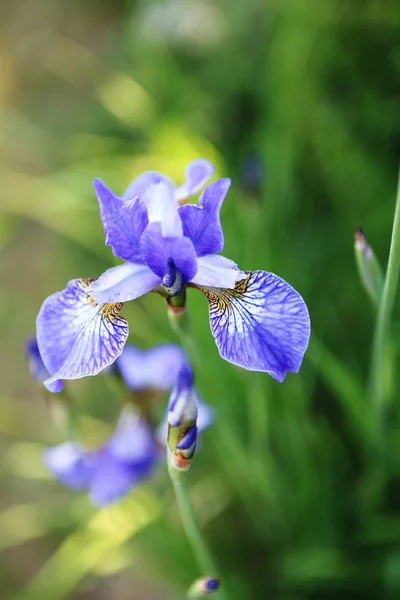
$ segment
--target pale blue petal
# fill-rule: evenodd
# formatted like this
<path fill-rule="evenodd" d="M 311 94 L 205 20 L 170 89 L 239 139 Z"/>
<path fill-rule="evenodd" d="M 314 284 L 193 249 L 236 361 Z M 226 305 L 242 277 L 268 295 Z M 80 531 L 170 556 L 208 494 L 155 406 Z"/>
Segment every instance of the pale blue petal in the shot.
<path fill-rule="evenodd" d="M 41 357 L 36 339 L 34 336 L 30 336 L 26 341 L 25 347 L 30 371 L 32 378 L 41 383 L 48 379 L 50 375 L 45 366 Z M 61 380 L 55 380 L 48 388 L 50 392 L 57 393 L 61 391 L 63 387 L 63 384 Z"/>
<path fill-rule="evenodd" d="M 149 223 L 157 222 L 161 224 L 162 235 L 166 237 L 177 237 L 182 236 L 183 232 L 182 227 L 182 223 L 178 211 L 179 206 L 171 190 L 163 181 L 159 183 L 150 185 L 140 197 L 147 209 Z"/>
<path fill-rule="evenodd" d="M 206 294 L 209 304 L 211 329 L 221 356 L 225 359 L 248 370 L 265 371 L 281 383 L 288 372 L 298 372 L 309 341 L 310 331 L 310 321 L 306 305 L 300 295 L 286 282 L 273 274 L 262 271 L 247 272 L 247 277 L 238 283 L 234 290 L 211 288 L 199 288 Z"/>
<path fill-rule="evenodd" d="M 148 350 L 142 350 L 131 345 L 126 345 L 121 355 L 117 360 L 115 364 L 119 371 L 126 386 L 133 391 L 138 391 L 150 388 L 166 391 L 172 389 L 175 384 L 180 369 L 185 359 L 184 353 L 180 347 L 174 344 L 160 344 Z"/>
<path fill-rule="evenodd" d="M 204 256 L 209 254 L 213 254 L 223 251 L 224 239 L 219 217 L 220 208 L 228 190 L 230 185 L 230 179 L 222 179 L 205 188 L 199 200 L 200 206 L 189 204 L 182 206 L 178 209 L 182 222 L 184 235 L 191 239 L 196 250 L 197 256 Z"/>
<path fill-rule="evenodd" d="M 45 365 L 52 377 L 45 381 L 45 385 L 53 384 L 56 379 L 74 379 L 96 374 L 114 362 L 121 353 L 128 336 L 128 326 L 126 321 L 118 315 L 122 305 L 109 305 L 96 304 L 87 292 L 88 280 L 71 280 L 63 291 L 54 294 L 45 300 L 37 318 L 37 338 L 39 350 Z"/>
<path fill-rule="evenodd" d="M 110 303 L 124 302 L 135 299 L 149 292 L 157 286 L 161 281 L 160 277 L 154 274 L 152 270 L 147 266 L 133 263 L 126 263 L 124 264 L 110 268 L 88 287 L 88 291 L 94 300 L 99 303 Z"/>
<path fill-rule="evenodd" d="M 176 189 L 174 195 L 177 200 L 182 200 L 197 193 L 207 182 L 213 174 L 215 170 L 213 165 L 207 159 L 196 159 L 187 165 L 185 172 L 185 180 L 184 184 Z"/>
<path fill-rule="evenodd" d="M 226 288 L 234 288 L 237 281 L 239 281 L 246 276 L 245 272 L 239 270 L 236 263 L 233 261 L 220 255 L 213 254 L 197 258 L 197 272 L 191 282 L 199 285 Z"/>
<path fill-rule="evenodd" d="M 126 407 L 122 412 L 115 432 L 106 445 L 107 450 L 116 460 L 139 464 L 149 460 L 153 460 L 155 449 L 151 430 L 147 422 L 131 409 Z"/>
<path fill-rule="evenodd" d="M 106 245 L 110 245 L 115 256 L 124 260 L 128 260 L 134 262 L 142 262 L 140 247 L 140 237 L 148 223 L 148 218 L 146 206 L 137 198 L 133 198 L 130 202 L 125 202 L 117 196 L 99 179 L 95 179 L 93 183 L 99 203 L 100 209 L 100 216 L 103 223 L 106 239 Z"/>
<path fill-rule="evenodd" d="M 162 182 L 170 189 L 173 194 L 176 187 L 170 179 L 164 175 L 154 171 L 150 171 L 143 173 L 134 180 L 123 194 L 122 197 L 123 201 L 131 200 L 137 197 L 141 198 L 146 191 L 152 184 L 156 184 Z"/>

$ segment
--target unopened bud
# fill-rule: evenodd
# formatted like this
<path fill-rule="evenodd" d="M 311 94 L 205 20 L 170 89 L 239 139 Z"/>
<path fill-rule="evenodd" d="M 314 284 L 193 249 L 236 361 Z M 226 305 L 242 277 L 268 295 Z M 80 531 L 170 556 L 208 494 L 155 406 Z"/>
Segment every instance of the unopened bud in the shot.
<path fill-rule="evenodd" d="M 359 274 L 362 284 L 371 300 L 375 305 L 379 305 L 383 287 L 384 279 L 382 270 L 374 252 L 368 242 L 361 227 L 358 227 L 355 234 L 355 256 Z"/>
<path fill-rule="evenodd" d="M 188 598 L 195 598 L 208 596 L 214 593 L 219 589 L 220 585 L 219 579 L 215 578 L 211 578 L 203 577 L 194 582 L 192 586 L 188 589 Z"/>
<path fill-rule="evenodd" d="M 197 429 L 196 425 L 197 417 L 197 410 L 196 395 L 193 383 L 193 374 L 190 367 L 187 363 L 180 370 L 175 387 L 171 395 L 168 406 L 168 440 L 169 458 L 171 466 L 180 471 L 185 471 L 189 469 L 196 445 L 197 439 Z"/>

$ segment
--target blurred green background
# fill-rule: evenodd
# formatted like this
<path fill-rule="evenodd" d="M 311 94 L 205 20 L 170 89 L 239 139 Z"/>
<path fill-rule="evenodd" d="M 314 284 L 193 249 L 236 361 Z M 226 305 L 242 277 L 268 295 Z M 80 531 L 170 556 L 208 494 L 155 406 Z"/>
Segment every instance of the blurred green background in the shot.
<path fill-rule="evenodd" d="M 72 278 L 97 276 L 114 262 L 106 246 L 91 181 L 97 175 L 119 194 L 143 170 L 158 169 L 181 184 L 184 166 L 196 156 L 213 160 L 219 176 L 231 176 L 233 183 L 222 210 L 226 254 L 243 268 L 271 270 L 286 279 L 306 298 L 314 332 L 301 372 L 280 385 L 264 374 L 244 372 L 220 359 L 209 330 L 206 299 L 189 291 L 189 306 L 201 367 L 196 374 L 200 394 L 218 410 L 218 422 L 204 435 L 190 473 L 191 492 L 202 527 L 218 560 L 226 590 L 230 599 L 316 600 L 400 598 L 400 418 L 398 362 L 399 311 L 394 321 L 392 359 L 387 363 L 385 454 L 377 453 L 369 432 L 374 415 L 366 394 L 375 313 L 358 281 L 353 255 L 353 233 L 360 224 L 384 265 L 390 244 L 400 144 L 400 6 L 397 0 L 221 0 L 63 1 L 2 2 L 0 43 L 0 154 L 1 158 L 0 227 L 0 598 L 15 600 L 179 599 L 199 573 L 183 533 L 165 468 L 119 504 L 100 512 L 91 508 L 85 496 L 62 488 L 47 475 L 39 459 L 42 448 L 62 441 L 37 384 L 30 379 L 24 355 L 24 337 L 34 332 L 36 315 L 44 298 Z M 110 434 L 119 410 L 119 399 L 101 376 L 67 384 L 78 409 L 81 438 L 93 445 Z M 173 339 L 162 299 L 149 295 L 124 307 L 133 342 L 145 346 Z"/>

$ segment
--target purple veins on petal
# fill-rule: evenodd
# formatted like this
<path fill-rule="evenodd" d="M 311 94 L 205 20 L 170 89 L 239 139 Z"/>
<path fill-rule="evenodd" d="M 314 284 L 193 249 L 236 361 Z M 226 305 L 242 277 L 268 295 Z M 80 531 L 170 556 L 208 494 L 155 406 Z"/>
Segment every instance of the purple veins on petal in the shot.
<path fill-rule="evenodd" d="M 220 208 L 228 190 L 230 185 L 230 179 L 225 178 L 209 185 L 205 188 L 199 200 L 199 205 L 189 204 L 182 206 L 178 209 L 182 222 L 184 235 L 191 239 L 196 250 L 197 256 L 204 256 L 210 254 L 214 254 L 222 251 L 224 246 L 224 238 L 220 222 Z"/>
<path fill-rule="evenodd" d="M 133 198 L 127 202 L 117 196 L 99 179 L 95 179 L 93 183 L 99 203 L 100 209 L 100 216 L 103 223 L 106 239 L 106 245 L 110 245 L 115 256 L 124 260 L 140 263 L 142 263 L 140 244 L 140 238 L 144 230 L 148 223 L 148 218 L 147 209 L 144 203 L 138 198 Z"/>
<path fill-rule="evenodd" d="M 288 372 L 298 372 L 309 341 L 310 331 L 310 321 L 307 308 L 301 296 L 285 281 L 273 274 L 262 271 L 254 271 L 246 273 L 246 278 L 238 282 L 233 290 L 217 288 L 200 288 L 209 300 L 210 326 L 221 356 L 230 362 L 249 370 L 264 371 L 281 383 Z"/>
<path fill-rule="evenodd" d="M 44 301 L 37 318 L 37 338 L 39 350 L 44 364 L 51 376 L 44 383 L 47 387 L 58 379 L 74 379 L 96 374 L 114 362 L 121 353 L 128 336 L 128 326 L 126 320 L 118 314 L 123 304 L 97 304 L 87 292 L 89 280 L 71 280 L 65 289 L 50 296 Z"/>
<path fill-rule="evenodd" d="M 163 391 L 167 391 L 172 389 L 176 381 L 180 369 L 185 359 L 184 353 L 180 347 L 174 344 L 161 344 L 147 350 L 143 350 L 131 345 L 126 345 L 120 357 L 117 359 L 115 364 L 126 386 L 133 391 L 138 391 L 151 388 Z"/>

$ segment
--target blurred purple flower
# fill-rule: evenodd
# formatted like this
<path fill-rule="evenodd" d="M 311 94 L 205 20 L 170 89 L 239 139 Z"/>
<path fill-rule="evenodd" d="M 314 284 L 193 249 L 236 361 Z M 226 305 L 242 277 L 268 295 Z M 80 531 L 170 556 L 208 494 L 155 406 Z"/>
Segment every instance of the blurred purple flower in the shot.
<path fill-rule="evenodd" d="M 177 379 L 179 371 L 186 360 L 184 352 L 178 345 L 172 344 L 159 344 L 147 350 L 142 350 L 135 346 L 131 345 L 126 345 L 122 353 L 114 364 L 116 369 L 120 374 L 127 388 L 133 391 L 140 391 L 146 389 L 156 389 L 162 391 L 168 391 L 172 389 Z"/>
<path fill-rule="evenodd" d="M 41 383 L 48 379 L 50 375 L 45 366 L 41 357 L 36 339 L 33 335 L 26 339 L 25 349 L 30 372 L 32 378 Z M 55 380 L 50 385 L 48 389 L 54 393 L 60 392 L 63 387 L 62 380 Z"/>
<path fill-rule="evenodd" d="M 213 173 L 213 166 L 203 158 L 187 165 L 185 183 L 178 188 L 165 176 L 154 172 L 144 173 L 135 180 L 121 197 L 117 196 L 99 180 L 94 181 L 107 242 L 114 254 L 127 262 L 110 269 L 93 282 L 72 281 L 64 291 L 51 296 L 44 302 L 37 321 L 38 344 L 45 365 L 52 376 L 46 384 L 61 378 L 70 379 L 96 374 L 111 363 L 121 354 L 127 335 L 127 324 L 117 315 L 123 302 L 132 300 L 162 285 L 167 296 L 181 295 L 186 285 L 197 288 L 205 294 L 209 302 L 210 326 L 221 356 L 232 363 L 250 370 L 265 371 L 281 383 L 288 372 L 299 370 L 309 340 L 310 322 L 306 306 L 300 295 L 289 285 L 274 274 L 262 271 L 242 272 L 232 260 L 218 254 L 225 245 L 219 215 L 221 206 L 230 185 L 230 179 L 221 179 L 205 188 L 197 204 L 183 204 L 185 198 L 199 191 Z"/>

